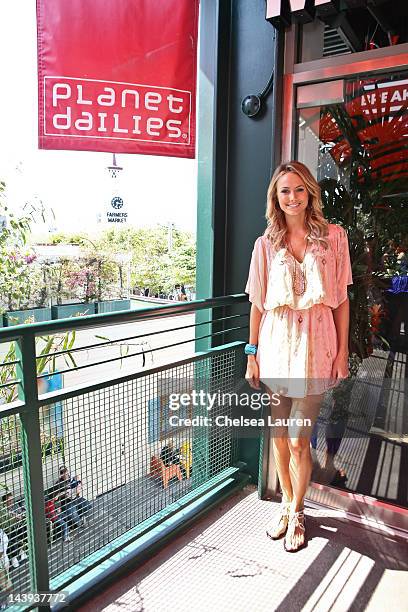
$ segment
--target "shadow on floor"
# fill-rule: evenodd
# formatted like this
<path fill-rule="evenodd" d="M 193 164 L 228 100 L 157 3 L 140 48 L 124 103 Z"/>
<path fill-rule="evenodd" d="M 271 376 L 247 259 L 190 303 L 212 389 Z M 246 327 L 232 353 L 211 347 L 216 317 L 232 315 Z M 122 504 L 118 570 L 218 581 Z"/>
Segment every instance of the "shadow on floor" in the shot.
<path fill-rule="evenodd" d="M 401 576 L 405 584 L 408 567 L 405 542 L 390 534 L 378 533 L 341 518 L 335 511 L 307 509 L 308 546 L 295 554 L 285 553 L 282 541 L 273 542 L 265 536 L 265 526 L 278 509 L 278 503 L 259 500 L 254 486 L 249 486 L 217 507 L 141 566 L 107 589 L 100 595 L 78 609 L 89 612 L 107 611 L 160 612 L 172 609 L 182 612 L 197 612 L 222 609 L 237 612 L 283 610 L 293 612 L 298 610 L 341 611 L 366 609 L 385 574 L 391 572 L 394 582 Z M 388 593 L 384 608 L 389 609 L 392 594 Z"/>

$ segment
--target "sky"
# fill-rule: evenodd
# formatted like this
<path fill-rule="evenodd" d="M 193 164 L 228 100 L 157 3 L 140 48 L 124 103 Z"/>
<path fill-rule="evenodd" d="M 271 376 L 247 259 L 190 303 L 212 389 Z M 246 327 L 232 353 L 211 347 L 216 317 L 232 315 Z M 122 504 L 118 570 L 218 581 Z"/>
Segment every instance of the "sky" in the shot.
<path fill-rule="evenodd" d="M 115 182 L 110 176 L 106 166 L 112 165 L 112 154 L 101 152 L 84 152 L 39 150 L 37 142 L 37 61 L 35 0 L 13 0 L 13 2 L 0 2 L 0 71 L 2 94 L 0 98 L 0 180 L 6 182 L 8 203 L 13 210 L 25 202 L 42 202 L 47 209 L 52 209 L 55 219 L 49 214 L 47 228 L 59 231 L 86 231 L 92 233 L 100 227 L 96 223 L 98 216 L 105 218 L 112 195 L 119 195 L 124 200 L 124 208 L 128 213 L 128 226 L 141 227 L 154 226 L 158 223 L 174 223 L 177 228 L 195 232 L 197 192 L 197 160 L 155 156 L 117 154 L 117 164 L 124 168 Z"/>

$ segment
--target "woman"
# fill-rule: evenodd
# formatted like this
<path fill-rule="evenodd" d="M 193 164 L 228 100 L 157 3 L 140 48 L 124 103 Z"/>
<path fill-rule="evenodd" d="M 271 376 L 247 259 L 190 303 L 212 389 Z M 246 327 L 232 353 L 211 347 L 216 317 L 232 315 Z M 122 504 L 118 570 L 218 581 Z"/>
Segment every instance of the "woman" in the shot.
<path fill-rule="evenodd" d="M 45 497 L 45 515 L 52 525 L 53 537 L 54 540 L 57 535 L 62 532 L 63 542 L 66 543 L 71 541 L 69 534 L 69 529 L 68 520 L 64 516 L 63 512 L 55 507 L 55 503 L 57 499 L 55 492 L 51 490 Z"/>
<path fill-rule="evenodd" d="M 330 224 L 324 219 L 319 186 L 307 167 L 295 161 L 277 167 L 268 188 L 266 217 L 268 225 L 264 234 L 255 241 L 246 291 L 251 302 L 249 345 L 244 348 L 248 358 L 246 377 L 253 388 L 259 388 L 259 379 L 265 384 L 270 395 L 274 392 L 280 393 L 280 403 L 271 400 L 274 419 L 301 419 L 304 425 L 275 426 L 273 433 L 273 450 L 282 492 L 282 500 L 279 517 L 266 531 L 270 538 L 277 539 L 285 535 L 284 546 L 286 551 L 295 552 L 305 545 L 304 497 L 311 477 L 312 461 L 310 450 L 310 439 L 325 391 L 335 386 L 339 380 L 348 376 L 348 345 L 349 307 L 347 287 L 352 281 L 350 260 L 346 232 L 339 226 Z"/>

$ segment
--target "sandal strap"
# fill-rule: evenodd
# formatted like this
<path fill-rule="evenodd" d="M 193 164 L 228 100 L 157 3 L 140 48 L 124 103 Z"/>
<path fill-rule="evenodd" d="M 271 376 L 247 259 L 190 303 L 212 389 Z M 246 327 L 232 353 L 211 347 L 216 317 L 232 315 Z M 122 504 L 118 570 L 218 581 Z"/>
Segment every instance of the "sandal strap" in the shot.
<path fill-rule="evenodd" d="M 280 513 L 281 517 L 285 517 L 289 518 L 290 514 L 290 510 L 291 504 L 290 502 L 281 502 L 280 507 Z"/>
<path fill-rule="evenodd" d="M 303 531 L 305 531 L 304 518 L 304 511 L 303 510 L 293 513 L 291 513 L 289 519 L 289 523 L 290 525 L 294 524 L 294 528 L 298 527 L 299 528 Z"/>

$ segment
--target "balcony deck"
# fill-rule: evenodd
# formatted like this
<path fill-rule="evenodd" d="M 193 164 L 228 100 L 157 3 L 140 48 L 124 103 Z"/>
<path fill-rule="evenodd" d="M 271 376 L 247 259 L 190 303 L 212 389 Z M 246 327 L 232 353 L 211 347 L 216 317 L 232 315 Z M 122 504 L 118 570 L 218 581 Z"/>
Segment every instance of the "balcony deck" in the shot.
<path fill-rule="evenodd" d="M 265 524 L 277 511 L 277 502 L 260 501 L 254 485 L 249 485 L 212 509 L 207 515 L 164 547 L 148 561 L 77 609 L 83 612 L 160 612 L 171 609 L 181 612 L 197 612 L 222 609 L 237 612 L 274 610 L 343 612 L 351 610 L 366 610 L 401 609 L 401 602 L 408 600 L 408 585 L 405 572 L 408 568 L 405 541 L 392 532 L 376 531 L 345 519 L 340 512 L 323 509 L 307 508 L 308 547 L 295 554 L 285 553 L 282 541 L 273 542 L 265 536 Z"/>
<path fill-rule="evenodd" d="M 345 421 L 351 432 L 341 436 L 335 467 L 346 467 L 348 499 L 358 506 L 362 494 L 401 504 L 398 522 L 389 522 L 380 511 L 367 512 L 371 528 L 350 521 L 341 511 L 312 507 L 307 508 L 309 546 L 295 555 L 284 552 L 282 542 L 272 542 L 265 536 L 265 526 L 277 510 L 276 502 L 260 501 L 254 485 L 241 489 L 257 471 L 250 458 L 260 456 L 256 440 L 241 441 L 235 428 L 204 428 L 168 429 L 169 393 L 194 388 L 229 393 L 237 388 L 243 372 L 243 341 L 223 336 L 245 330 L 247 312 L 196 322 L 194 311 L 247 304 L 245 296 L 228 296 L 211 300 L 136 313 L 127 312 L 0 330 L 0 345 L 18 339 L 20 350 L 9 364 L 11 375 L 3 387 L 17 386 L 19 402 L 2 405 L 2 440 L 8 462 L 3 462 L 0 487 L 10 491 L 28 510 L 24 524 L 35 528 L 28 530 L 28 561 L 9 571 L 14 594 L 36 590 L 67 591 L 70 609 L 99 610 L 205 610 L 322 610 L 401 609 L 408 565 L 402 531 L 372 531 L 380 521 L 406 529 L 406 441 L 398 437 L 405 429 L 403 394 L 407 355 L 396 354 L 391 361 L 380 354 L 367 361 L 358 381 L 354 381 Z M 87 525 L 71 531 L 72 541 L 64 544 L 58 536 L 51 545 L 47 538 L 44 500 L 57 478 L 61 464 L 69 465 L 72 474 L 80 474 L 84 496 L 92 503 L 92 516 Z M 34 334 L 54 333 L 62 329 L 76 330 L 77 366 L 66 370 L 64 388 L 45 393 L 39 385 L 36 363 L 39 358 Z M 192 466 L 190 477 L 162 488 L 164 483 L 151 466 L 170 437 L 175 449 L 185 444 L 191 451 L 183 451 Z M 371 428 L 396 458 L 393 463 L 380 462 L 380 455 L 364 460 Z M 324 472 L 327 442 L 326 426 L 331 413 L 323 410 L 319 423 L 315 451 Z M 118 341 L 140 349 L 150 334 L 146 360 L 136 351 L 135 355 L 118 352 Z M 114 326 L 107 342 L 92 344 L 92 330 Z M 381 384 L 369 384 L 365 374 L 374 358 Z M 42 432 L 58 432 L 58 444 L 42 444 Z M 119 579 L 120 570 L 138 564 L 138 569 Z M 215 409 L 230 414 L 234 406 L 221 404 Z M 212 335 L 221 345 L 209 348 L 206 339 Z M 206 345 L 199 351 L 193 340 L 197 335 Z M 194 408 L 194 415 L 208 412 L 205 405 Z M 205 518 L 191 522 L 194 515 L 205 513 Z M 51 352 L 61 360 L 63 351 Z M 62 408 L 57 420 L 56 402 Z M 5 532 L 12 529 L 4 519 Z M 98 596 L 83 604 L 95 592 Z M 20 542 L 13 531 L 10 538 Z M 107 590 L 99 596 L 103 584 Z M 132 329 L 121 328 L 130 323 Z"/>

